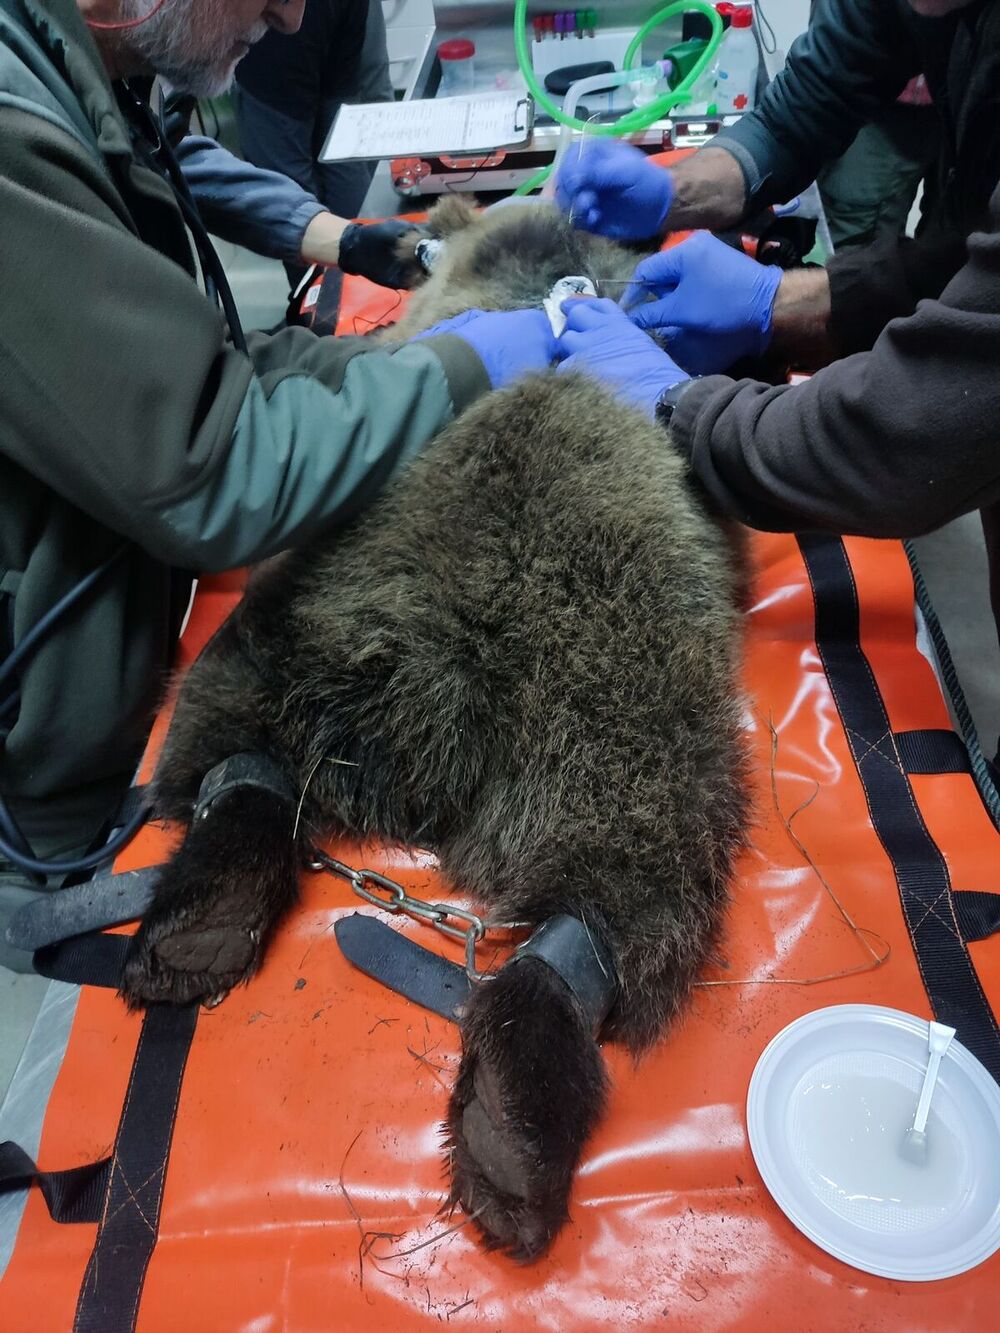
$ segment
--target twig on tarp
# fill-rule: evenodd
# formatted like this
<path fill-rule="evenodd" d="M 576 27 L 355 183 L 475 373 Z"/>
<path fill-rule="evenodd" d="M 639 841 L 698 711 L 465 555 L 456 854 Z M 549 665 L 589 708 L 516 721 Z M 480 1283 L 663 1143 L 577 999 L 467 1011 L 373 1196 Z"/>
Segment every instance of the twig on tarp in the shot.
<path fill-rule="evenodd" d="M 346 1186 L 344 1178 L 344 1172 L 349 1155 L 363 1133 L 363 1128 L 354 1137 L 344 1155 L 338 1179 L 338 1187 L 357 1226 L 359 1235 L 358 1257 L 359 1273 L 359 1289 L 364 1290 L 364 1259 L 377 1239 L 396 1241 L 402 1238 L 402 1233 L 367 1231 L 364 1227 L 362 1220 Z"/>
<path fill-rule="evenodd" d="M 480 1216 L 485 1209 L 486 1205 L 482 1205 L 479 1209 L 441 1231 L 412 1246 L 402 1250 L 391 1251 L 384 1254 L 377 1254 L 372 1249 L 372 1257 L 381 1262 L 406 1257 L 442 1240 L 455 1233 Z M 369 1233 L 373 1235 L 373 1240 L 382 1238 L 374 1233 Z"/>
<path fill-rule="evenodd" d="M 845 923 L 869 955 L 869 961 L 857 965 L 818 976 L 805 978 L 773 977 L 713 980 L 703 980 L 694 984 L 703 987 L 746 985 L 777 985 L 810 986 L 841 979 L 875 970 L 889 960 L 892 946 L 875 931 L 857 924 L 793 828 L 794 820 L 813 803 L 820 791 L 819 784 L 814 782 L 814 791 L 787 817 L 782 810 L 777 789 L 776 766 L 779 740 L 772 716 L 768 714 L 767 724 L 771 739 L 770 770 L 770 785 L 774 807 L 789 839 L 815 874 Z M 870 940 L 876 941 L 880 948 L 873 947 Z"/>
<path fill-rule="evenodd" d="M 440 1043 L 428 1048 L 426 1036 L 424 1037 L 424 1052 L 418 1052 L 407 1043 L 406 1050 L 418 1063 L 424 1066 L 430 1071 L 431 1075 L 446 1093 L 450 1090 L 438 1075 L 453 1072 L 446 1067 L 429 1060 L 429 1055 L 435 1050 Z"/>
<path fill-rule="evenodd" d="M 368 1031 L 368 1036 L 372 1035 L 377 1028 L 383 1025 L 390 1025 L 399 1021 L 397 1018 L 381 1017 L 380 1016 Z"/>

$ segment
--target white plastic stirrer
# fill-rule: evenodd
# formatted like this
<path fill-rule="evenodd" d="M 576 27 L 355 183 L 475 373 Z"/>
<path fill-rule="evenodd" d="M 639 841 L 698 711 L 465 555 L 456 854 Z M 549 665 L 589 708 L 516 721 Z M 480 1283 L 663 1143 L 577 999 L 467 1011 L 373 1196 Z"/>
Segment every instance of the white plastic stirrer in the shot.
<path fill-rule="evenodd" d="M 925 1165 L 927 1158 L 927 1144 L 926 1123 L 942 1057 L 948 1049 L 956 1033 L 954 1028 L 933 1021 L 929 1023 L 928 1041 L 930 1054 L 912 1125 L 906 1130 L 899 1150 L 903 1157 L 917 1165 Z"/>

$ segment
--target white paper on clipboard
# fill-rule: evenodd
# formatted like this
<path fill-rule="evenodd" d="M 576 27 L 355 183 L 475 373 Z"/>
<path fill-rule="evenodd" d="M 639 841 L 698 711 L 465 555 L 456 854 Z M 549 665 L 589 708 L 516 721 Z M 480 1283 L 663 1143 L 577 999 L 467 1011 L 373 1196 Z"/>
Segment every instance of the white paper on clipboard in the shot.
<path fill-rule="evenodd" d="M 415 155 L 480 152 L 525 144 L 530 137 L 533 118 L 533 99 L 515 91 L 448 98 L 341 106 L 319 160 L 324 161 L 391 158 Z"/>

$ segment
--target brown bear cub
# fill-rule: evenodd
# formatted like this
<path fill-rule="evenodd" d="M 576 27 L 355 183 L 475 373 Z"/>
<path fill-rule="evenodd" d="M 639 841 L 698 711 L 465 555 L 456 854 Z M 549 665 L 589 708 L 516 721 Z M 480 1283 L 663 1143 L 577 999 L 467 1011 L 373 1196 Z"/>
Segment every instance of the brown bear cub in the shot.
<path fill-rule="evenodd" d="M 549 372 L 484 396 L 444 431 L 349 525 L 258 570 L 243 601 L 187 676 L 154 780 L 158 810 L 190 825 L 132 945 L 122 991 L 132 1005 L 215 997 L 253 976 L 278 920 L 295 905 L 299 867 L 313 843 L 341 834 L 433 849 L 448 882 L 494 918 L 541 923 L 558 914 L 577 918 L 612 960 L 618 988 L 601 1033 L 639 1053 L 659 1038 L 683 1004 L 718 932 L 748 815 L 738 673 L 742 569 L 735 543 L 705 511 L 662 429 L 581 375 Z M 572 989 L 546 962 L 528 957 L 476 986 L 462 1022 L 463 1056 L 447 1117 L 452 1199 L 472 1214 L 486 1244 L 525 1261 L 542 1255 L 565 1220 L 573 1172 L 605 1102 L 606 1076 L 594 1033 Z M 547 204 L 478 214 L 450 199 L 431 216 L 445 249 L 401 321 L 382 341 L 407 337 L 460 310 L 539 306 L 559 277 L 582 274 L 617 296 L 637 256 L 575 230 Z M 245 786 L 224 793 L 198 821 L 191 817 L 202 779 L 219 762 L 242 751 L 263 753 L 282 771 L 294 796 Z"/>

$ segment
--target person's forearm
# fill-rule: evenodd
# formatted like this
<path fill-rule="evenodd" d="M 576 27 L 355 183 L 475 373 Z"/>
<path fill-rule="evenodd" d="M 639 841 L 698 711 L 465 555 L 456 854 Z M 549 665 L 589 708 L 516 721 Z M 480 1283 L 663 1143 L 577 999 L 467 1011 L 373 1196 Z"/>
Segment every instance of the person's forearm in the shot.
<path fill-rule="evenodd" d="M 669 212 L 668 225 L 671 230 L 702 227 L 719 228 L 731 225 L 743 216 L 746 203 L 746 189 L 743 173 L 736 159 L 727 150 L 708 147 L 700 150 L 670 170 L 676 193 Z"/>
<path fill-rule="evenodd" d="M 837 353 L 830 331 L 831 301 L 829 277 L 823 268 L 806 268 L 785 272 L 777 289 L 772 315 L 773 336 L 770 349 L 779 354 L 792 365 L 815 368 L 829 363 Z"/>
<path fill-rule="evenodd" d="M 1000 453 L 997 449 L 996 367 L 1000 360 L 1000 187 L 991 200 L 992 227 L 968 238 L 966 263 L 936 299 L 923 299 L 912 316 L 890 321 L 869 351 L 840 358 L 800 385 L 772 386 L 718 375 L 691 381 L 677 399 L 669 428 L 672 439 L 717 510 L 750 525 L 774 531 L 821 530 L 878 537 L 917 536 L 957 516 L 1000 503 Z M 790 275 L 779 317 L 785 337 L 798 321 L 814 327 L 823 302 L 822 275 L 808 271 Z"/>
<path fill-rule="evenodd" d="M 303 234 L 312 219 L 325 210 L 313 195 L 283 173 L 263 169 L 236 157 L 214 141 L 201 136 L 184 136 L 176 148 L 177 159 L 203 220 L 210 231 L 222 238 L 243 246 L 265 257 L 294 262 L 299 259 Z"/>
<path fill-rule="evenodd" d="M 788 200 L 808 187 L 821 166 L 844 153 L 861 126 L 871 121 L 882 107 L 890 106 L 911 76 L 919 71 L 919 59 L 905 15 L 908 5 L 890 0 L 814 0 L 810 25 L 796 40 L 781 71 L 769 82 L 755 109 L 719 133 L 713 143 L 718 150 L 730 152 L 742 169 L 747 193 L 746 208 L 753 213 L 763 206 Z"/>
<path fill-rule="evenodd" d="M 712 375 L 692 382 L 678 400 L 670 424 L 671 436 L 718 510 L 753 526 L 775 531 L 822 530 L 878 537 L 918 536 L 958 516 L 1000 502 L 1000 455 L 996 447 L 996 367 L 1000 353 L 1000 226 L 969 238 L 969 260 L 936 300 L 923 300 L 912 317 L 891 321 L 870 350 L 838 359 L 798 386 L 776 386 Z M 1000 189 L 994 201 L 994 224 L 1000 224 Z M 803 308 L 814 315 L 815 303 L 803 301 Z M 802 280 L 817 281 L 818 275 L 805 273 Z"/>
<path fill-rule="evenodd" d="M 348 220 L 327 211 L 315 215 L 308 224 L 303 234 L 301 246 L 301 258 L 308 263 L 317 263 L 328 266 L 338 264 L 340 242 L 344 231 L 349 224 Z"/>

